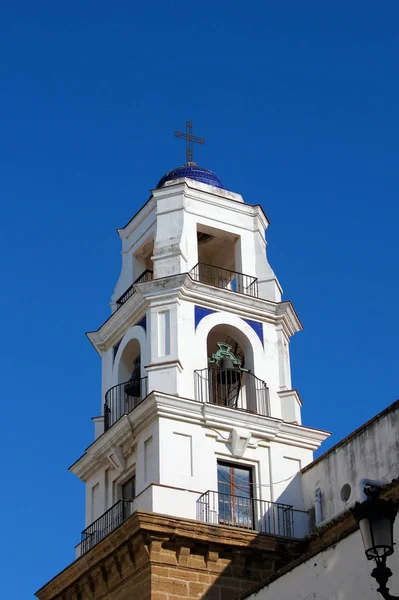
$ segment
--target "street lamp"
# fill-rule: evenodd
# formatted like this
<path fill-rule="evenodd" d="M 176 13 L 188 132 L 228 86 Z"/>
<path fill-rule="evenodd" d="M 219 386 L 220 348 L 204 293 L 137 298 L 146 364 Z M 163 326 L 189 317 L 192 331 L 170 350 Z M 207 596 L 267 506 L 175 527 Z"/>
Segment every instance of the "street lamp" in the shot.
<path fill-rule="evenodd" d="M 387 501 L 379 498 L 379 488 L 375 486 L 368 486 L 363 489 L 368 499 L 361 503 L 356 502 L 352 512 L 358 524 L 361 533 L 367 559 L 376 561 L 376 566 L 370 575 L 376 580 L 379 585 L 378 590 L 385 600 L 399 600 L 399 598 L 391 595 L 387 586 L 388 579 L 392 574 L 391 570 L 386 566 L 386 558 L 394 553 L 393 530 L 393 526 L 398 508 L 391 500 Z"/>

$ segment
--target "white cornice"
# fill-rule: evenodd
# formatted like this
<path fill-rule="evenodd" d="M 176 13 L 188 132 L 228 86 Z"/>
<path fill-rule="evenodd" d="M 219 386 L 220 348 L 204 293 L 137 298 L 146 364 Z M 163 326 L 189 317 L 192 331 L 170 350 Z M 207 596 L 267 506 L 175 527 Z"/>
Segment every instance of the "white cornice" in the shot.
<path fill-rule="evenodd" d="M 212 197 L 216 199 L 229 200 L 237 203 L 244 204 L 241 194 L 220 188 L 215 187 L 189 178 L 180 178 L 169 182 L 160 188 L 153 189 L 151 192 L 155 198 L 160 197 L 164 198 L 177 195 L 186 191 L 184 190 L 190 190 L 190 193 L 195 194 L 197 198 L 202 200 L 206 197 Z"/>
<path fill-rule="evenodd" d="M 281 398 L 292 398 L 292 396 L 301 408 L 303 404 L 303 403 L 299 394 L 298 390 L 294 389 L 289 389 L 287 390 L 282 390 L 277 392 L 278 396 Z"/>
<path fill-rule="evenodd" d="M 120 239 L 127 238 L 151 213 L 151 212 L 155 211 L 156 203 L 155 199 L 151 196 L 147 202 L 143 206 L 132 218 L 124 227 L 116 229 Z"/>
<path fill-rule="evenodd" d="M 186 196 L 198 199 L 205 202 L 210 202 L 211 197 L 213 205 L 226 200 L 232 203 L 240 204 L 257 212 L 264 223 L 264 229 L 266 229 L 270 222 L 263 208 L 259 203 L 255 204 L 247 204 L 243 199 L 242 195 L 231 191 L 218 188 L 186 178 L 183 178 L 178 180 L 174 180 L 168 183 L 160 189 L 152 190 L 154 196 L 161 195 L 168 197 L 182 191 Z M 219 206 L 225 206 L 223 203 Z"/>
<path fill-rule="evenodd" d="M 205 205 L 210 205 L 229 210 L 236 213 L 251 217 L 253 217 L 257 207 L 250 205 L 228 198 L 220 197 L 216 197 L 212 194 L 203 194 L 199 195 L 196 190 L 192 190 L 187 186 L 184 190 L 184 195 L 185 199 L 198 201 Z M 194 210 L 190 202 L 184 205 L 186 212 L 197 214 L 198 211 Z M 244 226 L 240 223 L 240 229 Z M 250 230 L 253 230 L 252 226 Z"/>
<path fill-rule="evenodd" d="M 135 324 L 148 307 L 180 300 L 185 300 L 215 311 L 225 310 L 238 315 L 243 318 L 277 325 L 281 326 L 287 338 L 302 330 L 302 325 L 291 303 L 287 301 L 279 303 L 234 292 L 195 281 L 186 273 L 165 278 L 157 279 L 135 285 L 136 292 L 116 311 L 109 318 L 97 331 L 87 333 L 90 340 L 100 354 L 118 341 L 129 327 Z"/>
<path fill-rule="evenodd" d="M 210 286 L 193 280 L 188 276 L 184 282 L 184 285 L 181 290 L 181 299 L 190 300 L 201 306 L 219 311 L 222 309 L 237 314 L 243 318 L 276 324 L 281 324 L 286 335 L 289 337 L 303 329 L 302 325 L 290 301 L 278 303 L 267 300 L 233 292 L 220 288 Z"/>
<path fill-rule="evenodd" d="M 226 207 L 228 202 L 229 208 L 233 208 L 233 205 L 240 205 L 246 208 L 241 208 L 241 211 L 259 218 L 260 226 L 264 231 L 270 223 L 261 205 L 257 204 L 254 205 L 245 203 L 241 195 L 237 193 L 221 189 L 186 178 L 170 181 L 161 188 L 151 190 L 151 196 L 138 212 L 133 216 L 125 226 L 117 229 L 117 233 L 122 240 L 129 237 L 134 230 L 147 218 L 149 214 L 155 210 L 157 202 L 157 198 L 167 198 L 178 195 L 180 193 L 189 198 L 194 198 L 205 203 L 211 203 L 217 206 Z"/>
<path fill-rule="evenodd" d="M 140 293 L 136 291 L 125 303 L 108 318 L 98 330 L 85 333 L 100 355 L 111 346 L 118 342 L 127 330 L 130 327 L 137 323 L 141 315 L 144 315 L 147 305 L 146 301 Z"/>
<path fill-rule="evenodd" d="M 107 457 L 116 447 L 121 446 L 156 419 L 165 418 L 197 425 L 212 430 L 223 430 L 229 433 L 235 428 L 241 428 L 249 430 L 254 437 L 262 441 L 273 441 L 315 451 L 328 436 L 327 432 L 285 422 L 279 419 L 250 413 L 212 404 L 207 404 L 154 391 L 136 408 L 129 415 L 125 415 L 91 445 L 87 449 L 84 455 L 71 466 L 69 470 L 85 481 L 102 465 L 106 463 Z"/>
<path fill-rule="evenodd" d="M 187 199 L 199 201 L 204 204 L 209 204 L 223 208 L 227 208 L 232 211 L 259 219 L 258 227 L 266 229 L 270 223 L 261 205 L 257 204 L 254 205 L 245 203 L 241 195 L 230 191 L 217 188 L 192 180 L 183 178 L 169 183 L 160 189 L 152 190 L 155 199 L 159 198 L 162 199 L 174 197 L 181 194 Z M 187 204 L 183 208 L 188 212 L 194 212 Z"/>

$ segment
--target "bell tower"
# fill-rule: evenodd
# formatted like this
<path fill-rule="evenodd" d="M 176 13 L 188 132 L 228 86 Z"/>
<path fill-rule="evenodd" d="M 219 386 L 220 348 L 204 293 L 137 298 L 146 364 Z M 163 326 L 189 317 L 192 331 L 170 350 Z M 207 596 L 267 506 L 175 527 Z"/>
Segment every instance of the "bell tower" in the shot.
<path fill-rule="evenodd" d="M 76 560 L 36 593 L 40 600 L 124 600 L 131 596 L 146 600 L 196 599 L 234 600 L 301 554 L 303 537 L 310 532 L 309 516 L 302 501 L 301 470 L 313 460 L 313 453 L 329 434 L 301 425 L 301 398 L 291 384 L 289 339 L 303 328 L 291 303 L 283 300 L 281 286 L 267 259 L 265 235 L 269 222 L 261 205 L 245 203 L 241 195 L 230 191 L 214 173 L 193 163 L 193 142 L 205 142 L 194 135 L 190 122 L 185 134 L 176 132 L 187 142 L 187 163 L 166 173 L 138 212 L 118 232 L 122 247 L 122 267 L 110 300 L 111 315 L 98 329 L 87 334 L 102 361 L 102 390 L 94 423 L 94 440 L 70 469 L 86 487 L 85 524 L 76 548 Z"/>
<path fill-rule="evenodd" d="M 260 204 L 247 204 L 239 194 L 229 191 L 215 174 L 190 162 L 165 174 L 137 214 L 118 232 L 122 245 L 122 268 L 111 299 L 111 314 L 107 321 L 87 335 L 102 359 L 102 394 L 95 422 L 94 441 L 70 469 L 86 484 L 86 523 L 76 555 L 80 557 L 102 541 L 110 531 L 138 510 L 289 537 L 301 537 L 308 532 L 308 524 L 300 493 L 300 470 L 313 459 L 313 452 L 328 434 L 301 425 L 301 398 L 291 383 L 289 348 L 290 337 L 302 328 L 291 302 L 281 300 L 282 289 L 267 259 L 265 231 L 270 224 Z"/>

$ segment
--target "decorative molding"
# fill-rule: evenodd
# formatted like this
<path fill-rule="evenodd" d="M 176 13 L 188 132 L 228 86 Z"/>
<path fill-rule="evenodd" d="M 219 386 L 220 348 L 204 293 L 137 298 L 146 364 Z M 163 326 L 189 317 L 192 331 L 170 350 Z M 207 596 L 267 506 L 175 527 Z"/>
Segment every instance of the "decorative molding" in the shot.
<path fill-rule="evenodd" d="M 291 389 L 287 390 L 282 390 L 277 392 L 278 396 L 282 399 L 283 398 L 294 398 L 300 408 L 304 405 L 299 394 L 298 390 L 294 389 Z"/>
<path fill-rule="evenodd" d="M 243 320 L 248 320 L 257 323 L 271 323 L 276 326 L 281 326 L 284 333 L 287 338 L 302 330 L 302 325 L 291 303 L 287 301 L 279 303 L 234 292 L 226 289 L 213 287 L 206 284 L 192 280 L 188 273 L 179 274 L 142 283 L 135 293 L 96 331 L 87 333 L 90 340 L 100 354 L 118 341 L 128 329 L 136 323 L 138 315 L 145 313 L 150 306 L 154 306 L 158 300 L 163 303 L 185 301 L 194 303 L 198 307 L 211 312 L 217 312 L 221 310 L 239 315 Z"/>
<path fill-rule="evenodd" d="M 202 319 L 209 315 L 213 314 L 221 311 L 217 311 L 213 309 L 210 309 L 195 305 L 195 331 Z M 263 346 L 264 344 L 263 323 L 249 319 L 243 318 L 243 319 L 255 332 L 258 336 Z"/>
<path fill-rule="evenodd" d="M 252 436 L 250 431 L 246 429 L 238 428 L 233 428 L 230 434 L 229 440 L 231 445 L 231 451 L 233 456 L 238 458 L 242 458 L 247 448 Z"/>
<path fill-rule="evenodd" d="M 124 457 L 120 446 L 114 446 L 111 451 L 107 453 L 106 458 L 111 467 L 116 470 L 117 473 L 120 474 L 124 471 L 126 465 L 126 461 Z"/>
<path fill-rule="evenodd" d="M 233 428 L 249 430 L 256 439 L 267 441 L 274 440 L 285 444 L 315 451 L 330 433 L 293 423 L 285 422 L 278 418 L 254 414 L 214 404 L 202 403 L 192 400 L 156 391 L 152 391 L 132 412 L 122 417 L 107 431 L 90 445 L 84 455 L 77 460 L 69 469 L 85 482 L 104 462 L 106 454 L 112 451 L 115 446 L 121 446 L 131 440 L 133 423 L 136 436 L 140 429 L 146 426 L 152 421 L 160 417 L 171 418 L 177 421 L 193 424 L 213 430 L 231 432 Z"/>
<path fill-rule="evenodd" d="M 154 371 L 165 368 L 166 367 L 177 367 L 177 368 L 181 373 L 183 371 L 183 367 L 180 361 L 178 360 L 168 360 L 170 361 L 165 361 L 148 364 L 149 365 L 144 366 L 145 371 Z"/>

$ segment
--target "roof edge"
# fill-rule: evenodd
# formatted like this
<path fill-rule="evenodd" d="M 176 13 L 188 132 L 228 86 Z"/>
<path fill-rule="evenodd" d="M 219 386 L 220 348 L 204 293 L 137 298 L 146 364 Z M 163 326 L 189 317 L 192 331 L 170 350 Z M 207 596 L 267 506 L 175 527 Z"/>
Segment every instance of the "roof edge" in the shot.
<path fill-rule="evenodd" d="M 302 474 L 303 473 L 309 470 L 319 462 L 320 462 L 324 459 L 330 454 L 336 451 L 340 447 L 351 441 L 355 437 L 359 435 L 367 428 L 371 425 L 399 407 L 399 399 L 398 399 L 386 408 L 349 434 L 311 463 L 300 470 Z"/>

